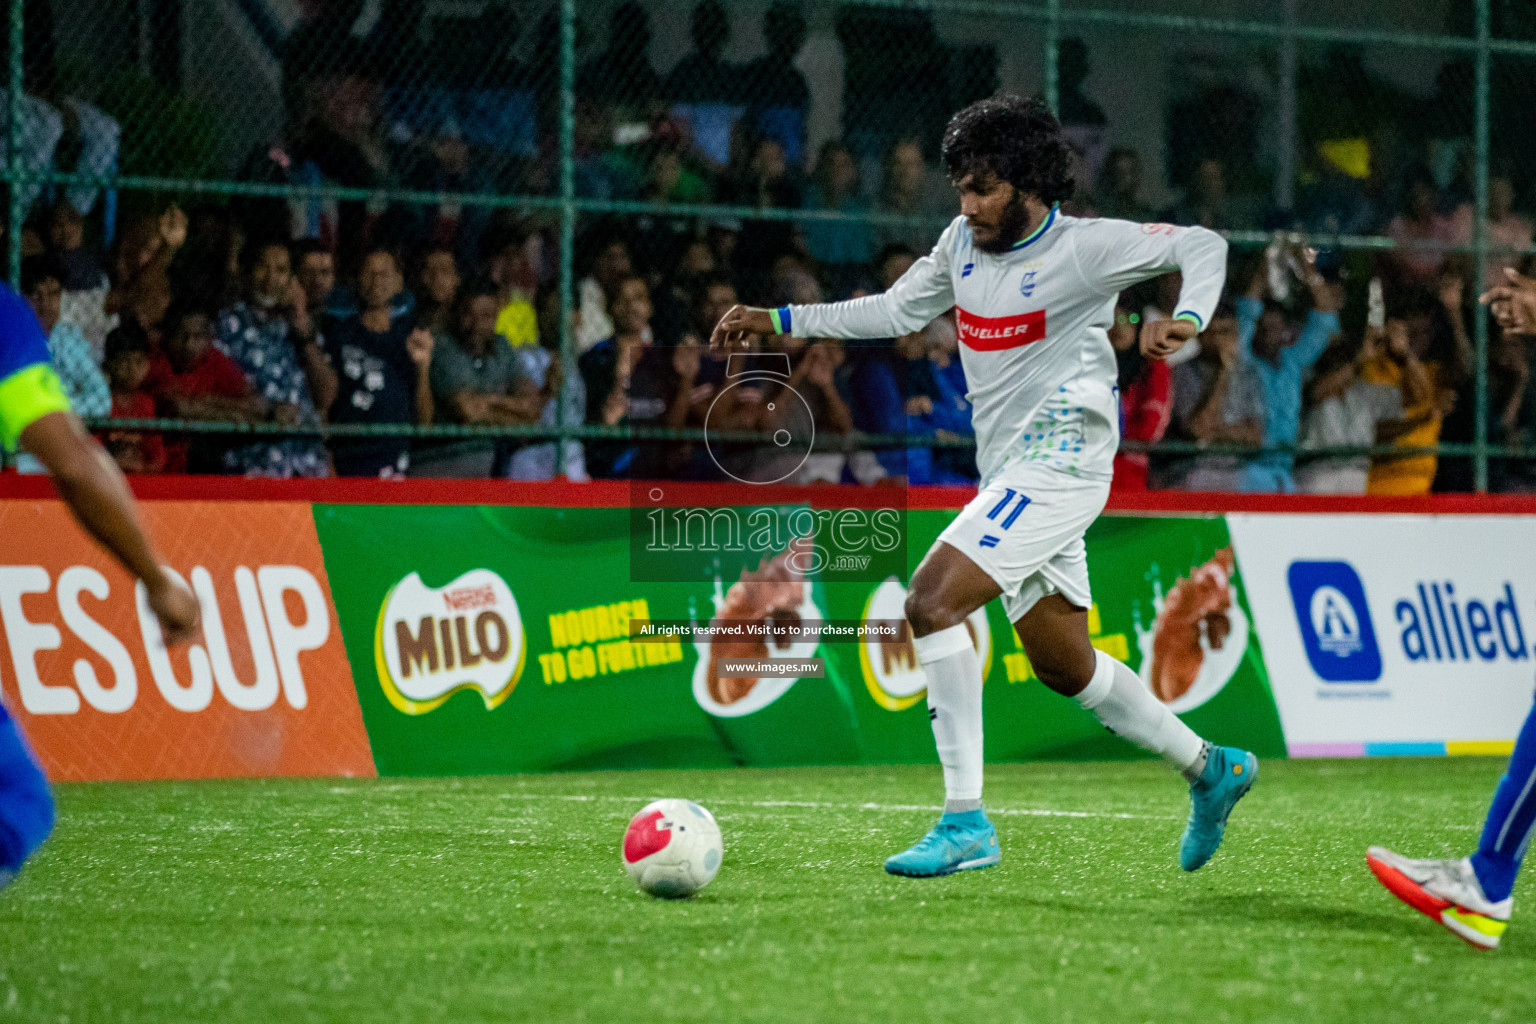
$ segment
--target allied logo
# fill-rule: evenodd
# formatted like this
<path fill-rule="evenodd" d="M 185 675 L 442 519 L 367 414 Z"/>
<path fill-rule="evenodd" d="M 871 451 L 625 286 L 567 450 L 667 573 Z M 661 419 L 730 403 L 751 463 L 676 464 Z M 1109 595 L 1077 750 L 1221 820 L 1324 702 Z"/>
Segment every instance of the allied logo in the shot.
<path fill-rule="evenodd" d="M 1309 662 L 1319 678 L 1329 682 L 1368 682 L 1378 680 L 1382 673 L 1382 662 L 1362 582 L 1352 566 L 1342 561 L 1296 561 L 1288 569 L 1288 581 L 1299 628 Z"/>
<path fill-rule="evenodd" d="M 376 626 L 375 659 L 380 683 L 389 702 L 405 714 L 420 715 L 438 708 L 458 689 L 478 690 L 487 710 L 494 709 L 511 694 L 521 674 L 526 656 L 525 635 L 516 600 L 504 580 L 491 570 L 475 568 L 440 588 L 429 588 L 415 572 L 395 585 L 385 598 Z"/>
<path fill-rule="evenodd" d="M 1029 270 L 1023 274 L 1020 289 L 1021 295 L 1027 298 L 1032 296 L 1035 289 L 1038 270 Z"/>

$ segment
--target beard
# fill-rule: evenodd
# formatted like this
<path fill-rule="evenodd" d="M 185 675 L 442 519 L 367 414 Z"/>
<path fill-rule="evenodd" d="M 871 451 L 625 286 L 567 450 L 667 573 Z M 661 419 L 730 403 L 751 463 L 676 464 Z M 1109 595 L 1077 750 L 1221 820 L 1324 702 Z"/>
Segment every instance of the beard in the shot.
<path fill-rule="evenodd" d="M 1022 195 L 1016 191 L 1014 196 L 1005 207 L 1000 217 L 995 235 L 991 241 L 984 243 L 978 240 L 974 243 L 978 249 L 989 254 L 1002 254 L 1012 249 L 1024 236 L 1028 227 L 1028 212 Z"/>

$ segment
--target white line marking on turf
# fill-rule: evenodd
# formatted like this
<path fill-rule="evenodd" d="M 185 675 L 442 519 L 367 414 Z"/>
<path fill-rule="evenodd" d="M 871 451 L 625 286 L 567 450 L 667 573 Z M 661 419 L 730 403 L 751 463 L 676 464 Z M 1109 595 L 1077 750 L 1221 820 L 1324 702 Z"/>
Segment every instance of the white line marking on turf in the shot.
<path fill-rule="evenodd" d="M 932 812 L 938 809 L 935 805 L 861 803 L 855 804 L 809 801 L 753 801 L 722 799 L 710 799 L 710 806 L 769 808 L 790 807 L 810 809 L 859 810 L 891 813 Z M 1180 820 L 1178 815 L 1154 815 L 1117 812 L 1098 812 L 1035 808 L 988 808 L 989 815 L 1099 819 L 1144 820 Z M 643 796 L 572 794 L 533 794 L 501 793 L 501 798 L 530 801 L 617 802 L 642 806 L 654 798 Z M 1482 825 L 1447 823 L 1442 826 L 1448 831 L 1480 831 Z M 401 791 L 412 787 L 396 784 L 373 787 L 372 791 Z M 361 790 L 353 787 L 332 787 L 329 792 L 339 795 L 353 794 Z"/>
<path fill-rule="evenodd" d="M 853 804 L 811 801 L 763 800 L 754 801 L 723 799 L 709 800 L 711 806 L 770 808 L 794 808 L 840 810 L 859 810 L 891 813 L 932 812 L 938 809 L 935 805 L 863 803 Z M 989 815 L 1052 817 L 1095 819 L 1176 820 L 1177 816 L 1064 810 L 1036 808 L 999 808 L 987 807 Z M 608 801 L 643 805 L 647 798 L 611 795 L 555 794 L 524 794 L 506 793 L 503 798 L 534 801 L 551 800 L 574 802 Z"/>

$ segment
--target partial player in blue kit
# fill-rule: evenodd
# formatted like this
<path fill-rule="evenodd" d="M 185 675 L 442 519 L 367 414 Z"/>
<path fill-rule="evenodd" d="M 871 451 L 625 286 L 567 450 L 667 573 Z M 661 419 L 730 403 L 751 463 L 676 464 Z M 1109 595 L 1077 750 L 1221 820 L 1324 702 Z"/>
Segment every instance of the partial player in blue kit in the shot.
<path fill-rule="evenodd" d="M 1432 918 L 1469 943 L 1481 949 L 1497 948 L 1513 912 L 1513 886 L 1536 827 L 1536 708 L 1532 709 L 1521 730 L 1505 774 L 1500 778 L 1475 854 L 1459 859 L 1411 859 L 1384 847 L 1371 846 L 1367 855 L 1368 866 L 1385 887 L 1405 903 Z"/>
<path fill-rule="evenodd" d="M 168 643 L 182 642 L 196 634 L 199 620 L 198 603 L 190 592 L 167 575 L 138 523 L 132 495 L 116 465 L 86 432 L 72 412 L 59 378 L 50 363 L 46 339 L 32 310 L 12 288 L 0 284 L 0 442 L 9 450 L 24 448 L 43 464 L 77 521 L 145 585 L 149 603 L 158 618 Z M 9 882 L 47 836 L 54 821 L 54 807 L 45 776 L 10 713 L 0 703 L 0 887 Z"/>
<path fill-rule="evenodd" d="M 1462 859 L 1411 859 L 1379 845 L 1368 848 L 1367 866 L 1390 892 L 1477 948 L 1492 949 L 1499 945 L 1513 912 L 1513 886 L 1536 827 L 1536 711 L 1533 707 L 1519 733 L 1508 766 L 1495 791 L 1476 852 Z M 1509 269 L 1504 283 L 1496 283 L 1479 298 L 1508 336 L 1536 338 L 1536 281 Z"/>

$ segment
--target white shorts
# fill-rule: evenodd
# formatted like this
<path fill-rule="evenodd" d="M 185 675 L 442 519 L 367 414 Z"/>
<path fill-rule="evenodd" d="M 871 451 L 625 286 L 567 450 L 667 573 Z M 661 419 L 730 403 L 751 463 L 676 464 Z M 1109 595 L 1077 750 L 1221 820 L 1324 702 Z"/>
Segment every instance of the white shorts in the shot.
<path fill-rule="evenodd" d="M 1005 469 L 963 509 L 938 538 L 961 552 L 985 571 L 1001 587 L 1003 604 L 1010 622 L 1016 622 L 1042 598 L 1058 592 L 1076 607 L 1089 608 L 1092 604 L 1084 538 L 1086 530 L 1102 512 L 1111 487 L 1107 481 L 1084 480 L 1037 464 Z"/>

